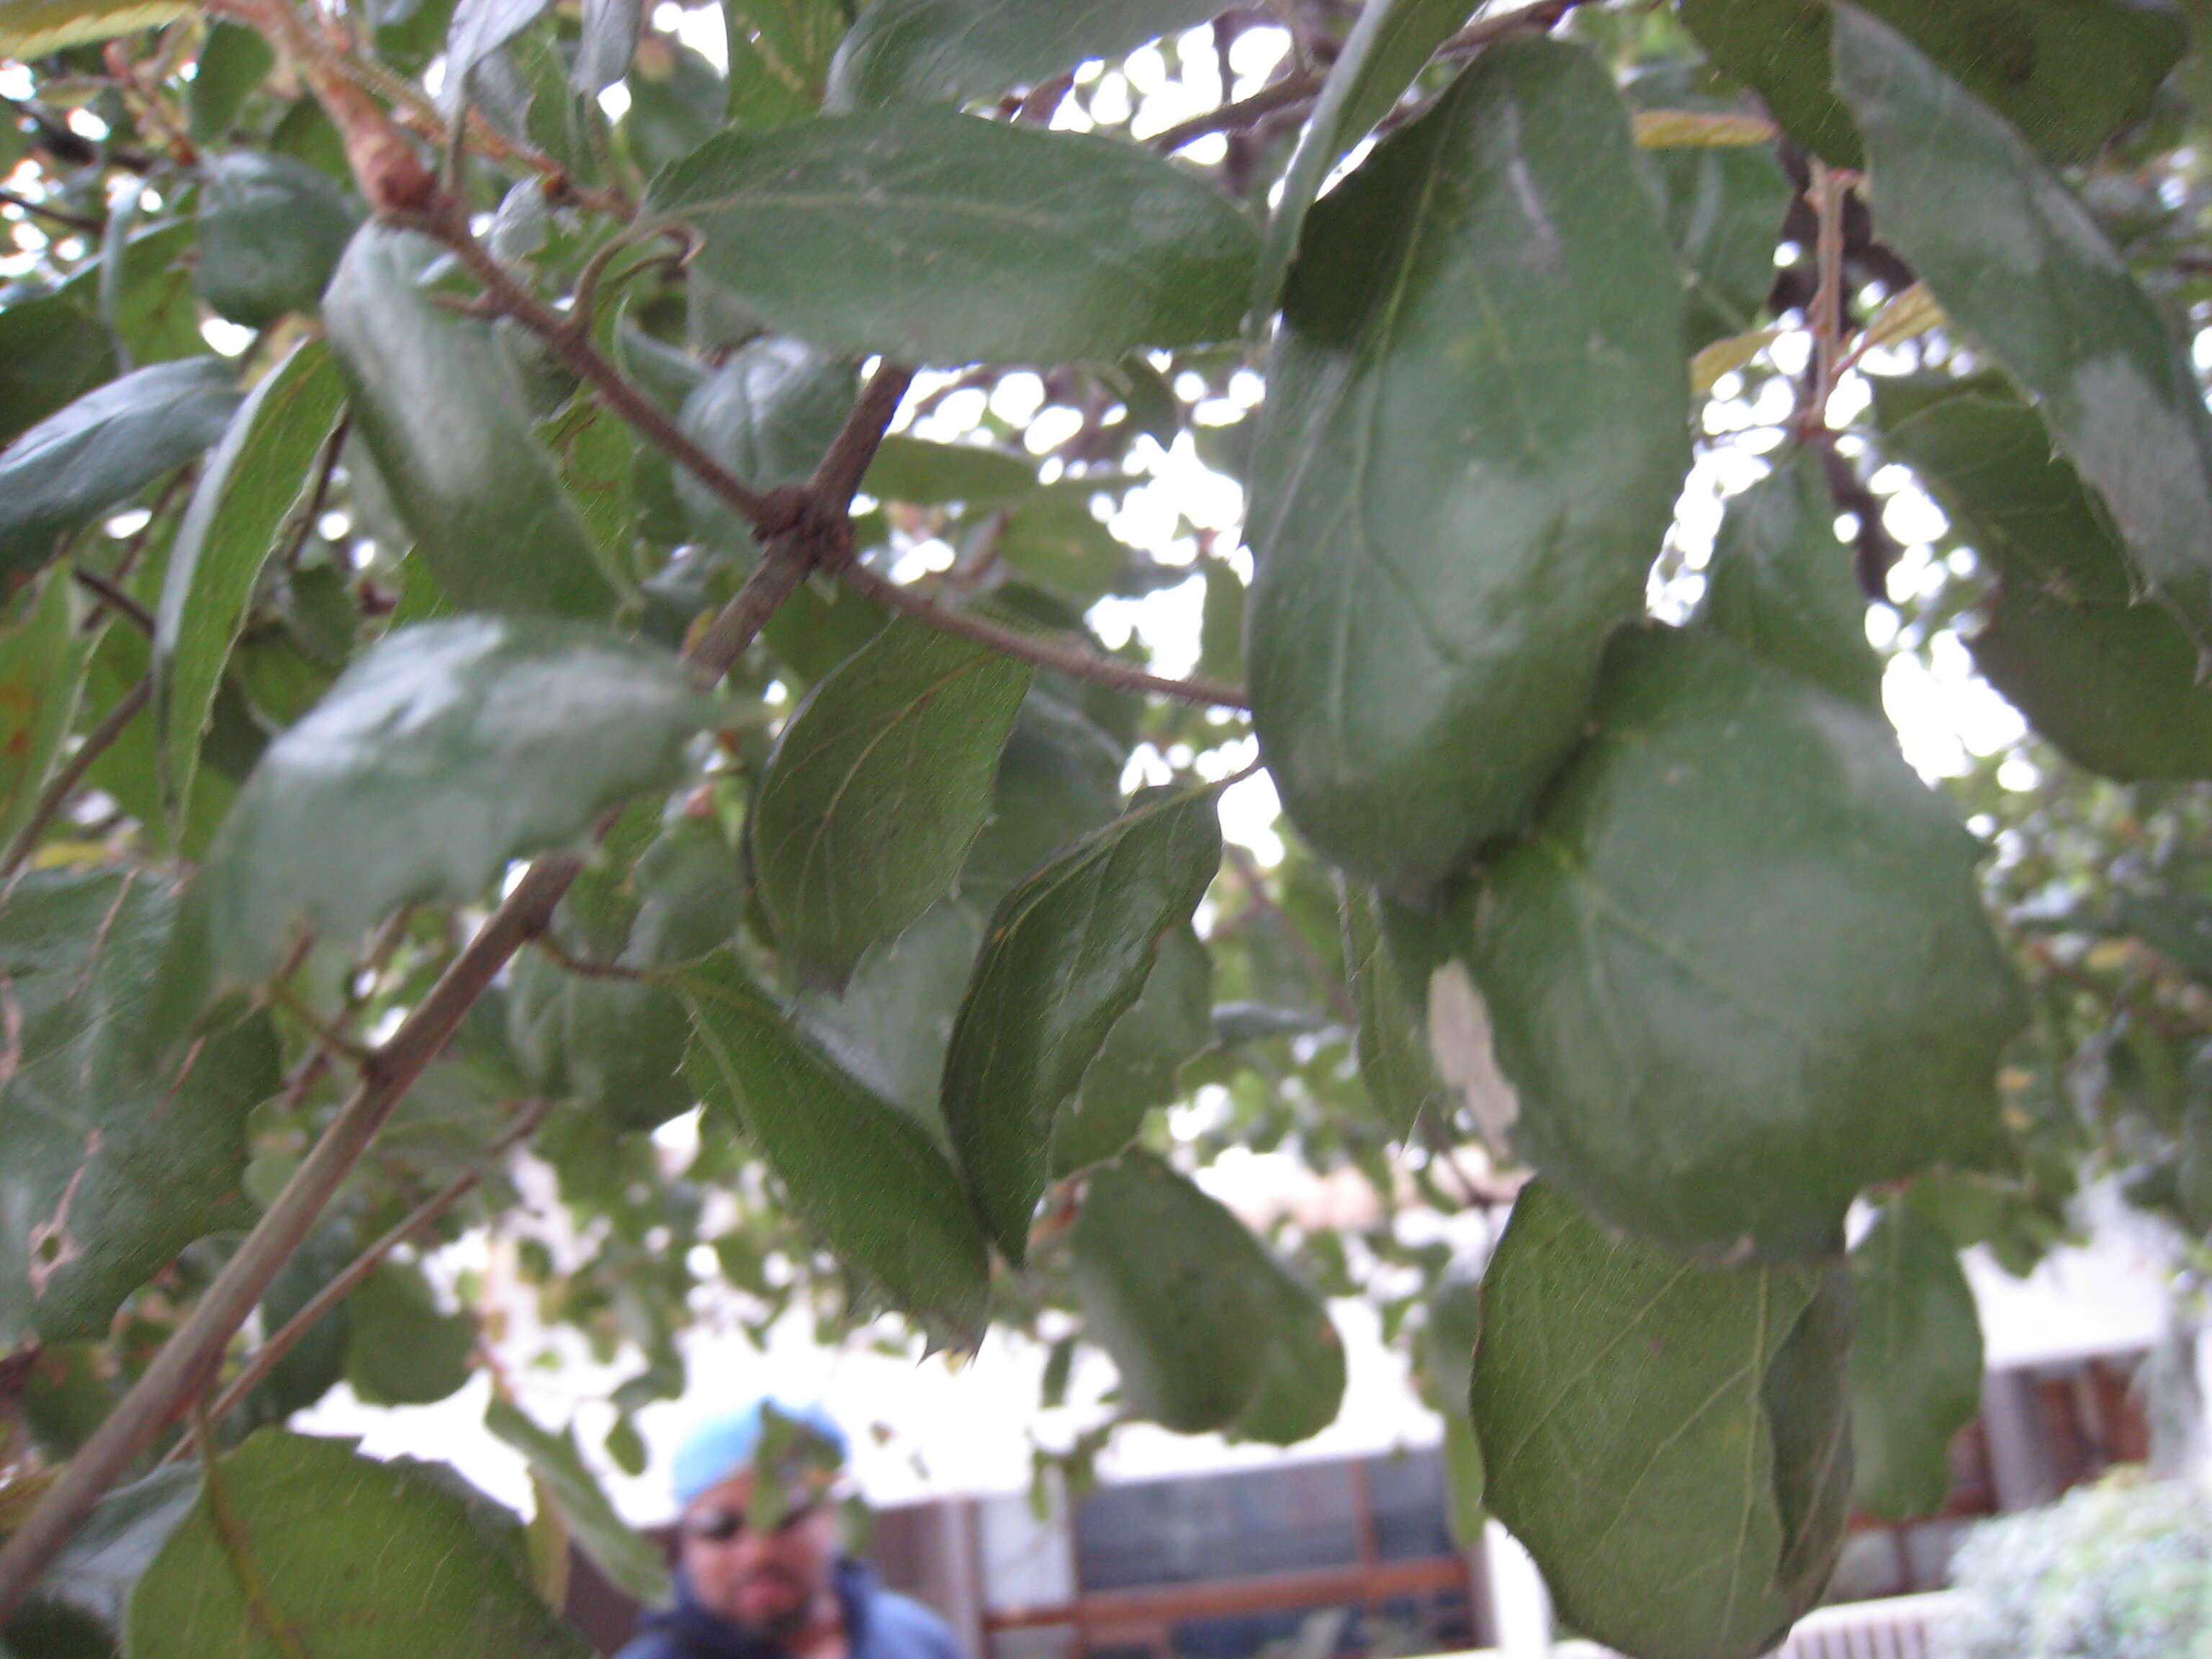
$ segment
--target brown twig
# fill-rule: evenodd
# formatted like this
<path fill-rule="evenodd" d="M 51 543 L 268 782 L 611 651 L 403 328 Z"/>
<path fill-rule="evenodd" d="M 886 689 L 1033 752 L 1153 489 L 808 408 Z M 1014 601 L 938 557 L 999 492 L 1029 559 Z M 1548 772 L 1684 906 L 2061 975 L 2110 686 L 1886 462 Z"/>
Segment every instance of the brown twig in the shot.
<path fill-rule="evenodd" d="M 104 221 L 68 212 L 27 198 L 14 190 L 0 188 L 0 204 L 9 205 L 78 232 L 95 235 L 100 234 L 105 229 Z"/>
<path fill-rule="evenodd" d="M 99 758 L 111 746 L 151 698 L 151 677 L 137 681 L 48 781 L 26 822 L 0 856 L 0 884 L 11 879 L 36 848 L 48 826 Z"/>
<path fill-rule="evenodd" d="M 1826 433 L 1826 408 L 1835 389 L 1841 352 L 1844 247 L 1843 204 L 1847 185 L 1844 175 L 1813 157 L 1809 195 L 1818 224 L 1815 248 L 1816 285 L 1808 320 L 1814 349 L 1796 425 L 1800 441 L 1813 441 Z"/>
<path fill-rule="evenodd" d="M 1246 695 L 1239 689 L 1201 679 L 1181 680 L 1154 675 L 1103 656 L 1073 641 L 1031 633 L 995 623 L 970 612 L 947 606 L 916 589 L 899 585 L 855 562 L 836 568 L 838 579 L 862 597 L 917 619 L 934 629 L 991 647 L 1006 654 L 1131 695 L 1154 694 L 1190 703 L 1248 709 Z"/>
<path fill-rule="evenodd" d="M 97 597 L 104 605 L 113 609 L 145 637 L 151 639 L 156 631 L 155 618 L 136 599 L 110 580 L 78 565 L 71 565 L 70 576 L 76 583 Z"/>
<path fill-rule="evenodd" d="M 565 971 L 581 978 L 650 982 L 665 977 L 660 972 L 613 962 L 584 958 L 573 955 L 549 933 L 534 940 L 535 947 Z"/>
<path fill-rule="evenodd" d="M 481 1165 L 457 1176 L 371 1243 L 258 1347 L 209 1409 L 210 1420 L 218 1423 L 233 1412 L 317 1324 L 368 1278 L 394 1249 L 421 1233 L 480 1185 L 489 1164 L 528 1139 L 546 1116 L 551 1102 L 541 1099 L 528 1103 L 507 1130 L 483 1149 Z M 180 1441 L 165 1461 L 173 1462 L 181 1455 L 186 1443 Z"/>

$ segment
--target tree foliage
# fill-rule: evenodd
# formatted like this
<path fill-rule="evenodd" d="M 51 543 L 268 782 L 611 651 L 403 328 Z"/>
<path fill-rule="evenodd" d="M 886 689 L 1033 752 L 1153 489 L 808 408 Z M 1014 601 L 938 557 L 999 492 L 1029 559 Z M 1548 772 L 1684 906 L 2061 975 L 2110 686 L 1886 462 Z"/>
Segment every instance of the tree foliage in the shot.
<path fill-rule="evenodd" d="M 1226 9 L 1187 0 L 728 0 L 716 11 L 510 0 L 0 0 L 0 1643 L 18 1659 L 77 1652 L 568 1653 L 549 1541 L 571 1536 L 625 1583 L 658 1583 L 589 1472 L 643 1457 L 633 1414 L 684 1388 L 684 1333 L 711 1305 L 755 1334 L 804 1306 L 824 1338 L 973 1347 L 993 1325 L 1053 1345 L 1052 1399 L 1080 1346 L 1113 1362 L 1115 1418 L 1290 1444 L 1334 1420 L 1346 1373 L 1328 1298 L 1369 1295 L 1442 1413 L 1462 1535 L 1490 1509 L 1530 1546 L 1572 1622 L 1630 1655 L 1749 1659 L 1822 1594 L 1847 1512 L 1930 1509 L 1981 1364 L 1960 1249 L 2024 1267 L 2061 1236 L 2077 1182 L 2116 1169 L 2191 1252 L 2212 1226 L 2212 420 L 2203 404 L 2209 70 L 2177 0 L 1389 0 Z M 442 1474 L 284 1429 L 339 1381 L 383 1401 L 443 1399 L 482 1368 L 538 1496 L 530 1533 Z M 625 1369 L 600 1446 L 520 1409 L 499 1332 L 520 1309 Z M 1255 1229 L 1208 1191 L 1206 1166 L 1232 1146 L 1367 1177 L 1370 1224 Z M 1926 685 L 2014 725 L 1933 788 L 1887 715 Z M 1490 1263 L 1400 1224 L 1493 1200 L 1532 1176 Z M 474 1230 L 511 1269 L 454 1284 L 438 1247 Z M 515 1186 L 525 1143 L 568 1213 L 548 1226 Z"/>

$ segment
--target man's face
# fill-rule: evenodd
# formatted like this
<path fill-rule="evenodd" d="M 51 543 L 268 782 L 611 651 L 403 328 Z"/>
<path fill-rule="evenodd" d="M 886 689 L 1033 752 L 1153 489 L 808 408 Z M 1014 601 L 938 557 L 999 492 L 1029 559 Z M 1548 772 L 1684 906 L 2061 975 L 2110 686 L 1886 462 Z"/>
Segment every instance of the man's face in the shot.
<path fill-rule="evenodd" d="M 775 1530 L 757 1531 L 745 1519 L 753 1488 L 753 1474 L 744 1470 L 696 1497 L 684 1512 L 681 1531 L 682 1561 L 700 1606 L 740 1630 L 772 1639 L 785 1639 L 804 1628 L 830 1584 L 836 1558 L 836 1515 L 827 1503 L 793 1511 Z"/>

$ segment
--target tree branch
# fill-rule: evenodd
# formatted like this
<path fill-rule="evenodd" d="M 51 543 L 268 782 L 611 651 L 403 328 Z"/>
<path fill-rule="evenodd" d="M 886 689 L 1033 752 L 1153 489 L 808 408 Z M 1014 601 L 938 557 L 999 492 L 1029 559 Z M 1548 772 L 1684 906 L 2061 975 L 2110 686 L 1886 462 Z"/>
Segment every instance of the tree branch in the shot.
<path fill-rule="evenodd" d="M 490 1164 L 528 1139 L 546 1116 L 551 1102 L 541 1099 L 529 1103 L 509 1127 L 483 1150 L 484 1164 L 458 1176 L 368 1247 L 260 1346 L 207 1412 L 211 1422 L 219 1424 L 257 1388 L 307 1334 L 368 1278 L 396 1247 L 419 1234 L 480 1185 Z M 187 1443 L 180 1441 L 165 1461 L 173 1462 L 184 1454 Z"/>
<path fill-rule="evenodd" d="M 56 772 L 42 791 L 28 818 L 0 857 L 0 884 L 9 880 L 34 850 L 48 826 L 101 755 L 113 744 L 151 697 L 151 677 L 137 681 Z"/>
<path fill-rule="evenodd" d="M 1010 656 L 1132 695 L 1155 694 L 1191 703 L 1245 709 L 1249 706 L 1243 690 L 1202 679 L 1181 680 L 1152 675 L 1102 655 L 1072 641 L 1021 631 L 948 606 L 854 562 L 836 568 L 837 578 L 860 596 L 913 617 L 938 630 L 989 646 Z"/>
<path fill-rule="evenodd" d="M 13 206 L 73 230 L 98 236 L 105 228 L 104 222 L 60 210 L 27 198 L 14 190 L 0 188 L 0 204 Z"/>

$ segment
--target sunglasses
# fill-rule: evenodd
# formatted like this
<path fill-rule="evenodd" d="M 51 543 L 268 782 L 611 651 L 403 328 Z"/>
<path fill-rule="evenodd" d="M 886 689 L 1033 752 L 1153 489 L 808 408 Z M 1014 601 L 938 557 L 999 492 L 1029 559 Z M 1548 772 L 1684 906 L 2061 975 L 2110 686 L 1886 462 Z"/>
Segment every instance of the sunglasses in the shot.
<path fill-rule="evenodd" d="M 705 1542 L 722 1545 L 737 1538 L 747 1530 L 747 1522 L 742 1512 L 728 1510 L 712 1510 L 684 1519 L 683 1528 L 687 1536 Z M 808 1504 L 788 1511 L 770 1532 L 776 1534 L 787 1533 L 803 1522 L 818 1506 Z"/>

